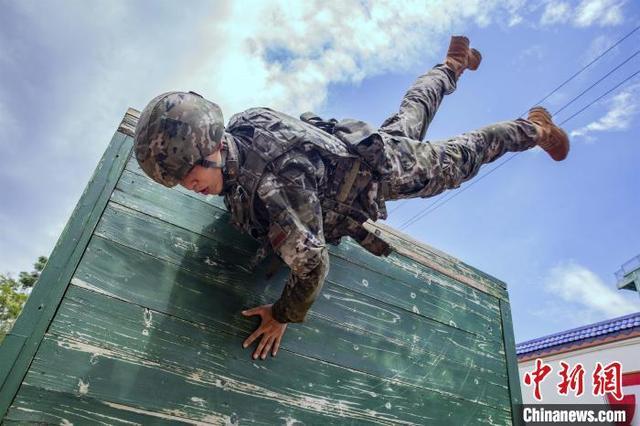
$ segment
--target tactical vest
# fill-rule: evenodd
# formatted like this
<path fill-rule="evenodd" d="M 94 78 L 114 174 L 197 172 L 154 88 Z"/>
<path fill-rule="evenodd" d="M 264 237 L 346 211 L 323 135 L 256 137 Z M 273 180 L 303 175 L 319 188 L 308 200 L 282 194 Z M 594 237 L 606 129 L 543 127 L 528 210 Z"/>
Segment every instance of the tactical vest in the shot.
<path fill-rule="evenodd" d="M 386 256 L 392 252 L 390 246 L 377 236 L 365 229 L 361 224 L 370 218 L 364 213 L 344 203 L 351 188 L 359 167 L 363 167 L 361 156 L 350 151 L 349 145 L 327 132 L 310 124 L 269 108 L 253 108 L 232 116 L 226 130 L 246 143 L 244 163 L 240 165 L 235 181 L 248 199 L 248 209 L 251 222 L 257 223 L 254 206 L 257 188 L 263 174 L 272 162 L 285 153 L 295 148 L 306 150 L 314 149 L 321 157 L 329 159 L 352 159 L 352 165 L 335 197 L 321 197 L 321 203 L 324 215 L 332 215 L 332 221 L 342 221 L 346 225 L 340 228 L 344 235 L 348 235 L 373 254 Z M 340 235 L 325 235 L 327 243 L 338 244 L 340 240 Z M 258 259 L 265 256 L 265 248 L 263 247 Z"/>

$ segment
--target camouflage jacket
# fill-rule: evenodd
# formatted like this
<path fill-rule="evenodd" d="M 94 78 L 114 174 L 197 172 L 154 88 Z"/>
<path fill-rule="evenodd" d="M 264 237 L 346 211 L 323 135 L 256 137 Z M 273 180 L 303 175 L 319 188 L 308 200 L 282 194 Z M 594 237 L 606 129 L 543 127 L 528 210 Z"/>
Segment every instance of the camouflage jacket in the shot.
<path fill-rule="evenodd" d="M 223 142 L 223 152 L 226 157 L 223 196 L 234 226 L 264 243 L 257 260 L 265 256 L 265 248 L 271 248 L 291 269 L 282 295 L 272 306 L 273 317 L 280 322 L 302 322 L 321 289 L 329 269 L 329 258 L 326 244 L 338 244 L 343 236 L 350 236 L 375 255 L 389 255 L 390 247 L 362 226 L 367 219 L 376 220 L 387 216 L 384 208 L 385 182 L 384 156 L 381 151 L 382 144 L 366 139 L 374 134 L 363 122 L 345 121 L 342 126 L 334 120 L 326 122 L 311 113 L 303 114 L 300 120 L 266 108 L 255 108 L 231 117 Z"/>

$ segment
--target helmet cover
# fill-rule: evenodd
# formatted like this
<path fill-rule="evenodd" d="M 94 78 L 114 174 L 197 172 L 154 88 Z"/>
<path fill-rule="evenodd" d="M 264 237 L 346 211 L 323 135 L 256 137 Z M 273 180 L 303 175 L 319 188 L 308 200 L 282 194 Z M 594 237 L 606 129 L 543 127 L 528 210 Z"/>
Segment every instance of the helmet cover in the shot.
<path fill-rule="evenodd" d="M 137 161 L 146 174 L 155 181 L 167 187 L 172 187 L 178 184 L 196 164 L 212 153 L 219 149 L 224 131 L 223 113 L 218 105 L 193 92 L 166 92 L 152 99 L 142 112 L 137 123 L 134 140 L 134 148 Z"/>

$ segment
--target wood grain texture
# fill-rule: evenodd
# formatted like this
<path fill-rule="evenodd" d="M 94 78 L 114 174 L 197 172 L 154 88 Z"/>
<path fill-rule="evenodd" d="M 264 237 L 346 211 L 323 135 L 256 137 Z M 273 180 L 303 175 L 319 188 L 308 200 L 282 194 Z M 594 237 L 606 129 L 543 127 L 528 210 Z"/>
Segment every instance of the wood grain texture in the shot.
<path fill-rule="evenodd" d="M 464 329 L 498 340 L 502 339 L 499 323 L 499 308 L 496 299 L 429 269 L 412 260 L 393 254 L 387 258 L 375 257 L 354 243 L 346 242 L 337 247 L 330 246 L 331 255 L 330 280 L 336 271 L 343 271 L 341 284 L 353 290 L 371 295 L 382 302 L 391 304 L 454 326 L 460 325 Z M 224 243 L 234 242 L 234 247 L 246 251 L 248 256 L 252 256 L 258 246 L 253 240 L 235 231 L 227 224 L 228 216 L 226 212 L 203 201 L 182 193 L 177 195 L 144 177 L 125 172 L 112 197 L 113 201 L 162 220 Z M 168 202 L 172 196 L 174 201 Z"/>
<path fill-rule="evenodd" d="M 253 270 L 248 266 L 259 244 L 231 227 L 221 197 L 198 195 L 179 187 L 168 189 L 146 178 L 130 154 L 131 138 L 122 141 L 128 150 L 108 193 L 100 195 L 99 222 L 90 227 L 73 271 L 55 285 L 66 292 L 56 303 L 55 317 L 42 330 L 36 353 L 8 411 L 3 423 L 112 424 L 387 424 L 504 425 L 513 423 L 512 406 L 518 402 L 515 385 L 512 327 L 505 284 L 452 257 L 381 224 L 369 224 L 397 249 L 388 258 L 373 256 L 348 237 L 330 249 L 330 273 L 304 324 L 289 324 L 277 356 L 263 361 L 250 358 L 256 345 L 243 350 L 241 343 L 258 325 L 259 317 L 242 317 L 240 310 L 276 301 L 290 272 L 284 263 L 271 279 L 266 279 L 267 260 Z M 131 110 L 123 121 L 122 132 L 132 132 L 137 116 Z M 13 335 L 13 346 L 21 347 L 20 335 Z"/>
<path fill-rule="evenodd" d="M 502 316 L 502 327 L 505 345 L 505 355 L 507 368 L 512 418 L 513 424 L 519 426 L 524 424 L 523 420 L 519 414 L 517 405 L 523 403 L 519 375 L 518 362 L 514 336 L 510 305 L 507 301 L 500 301 Z"/>
<path fill-rule="evenodd" d="M 372 375 L 287 351 L 281 352 L 279 362 L 250 361 L 240 346 L 240 339 L 229 334 L 84 289 L 72 286 L 25 382 L 29 385 L 93 398 L 193 420 L 216 423 L 223 417 L 237 416 L 238 421 L 255 421 L 266 423 L 284 423 L 283 417 L 310 424 L 317 424 L 322 419 L 335 422 L 348 419 L 357 423 L 400 424 L 425 424 L 439 418 L 451 420 L 455 424 L 506 424 L 510 422 L 508 411 L 466 402 L 440 392 L 424 392 L 395 380 L 385 380 Z"/>
<path fill-rule="evenodd" d="M 130 107 L 125 114 L 121 123 L 118 128 L 118 132 L 125 134 L 131 137 L 135 137 L 135 128 L 140 115 L 140 112 Z"/>
<path fill-rule="evenodd" d="M 469 287 L 474 288 L 501 299 L 509 299 L 506 290 L 506 284 L 502 281 L 471 266 L 453 257 L 424 243 L 420 242 L 401 232 L 380 222 L 367 221 L 365 227 L 374 232 L 378 231 L 381 237 L 395 248 L 401 256 L 408 260 L 414 260 L 420 265 Z M 217 196 L 203 196 L 192 192 L 178 186 L 174 190 L 193 198 L 224 209 L 224 205 L 221 198 Z M 127 170 L 137 174 L 142 178 L 152 182 L 140 168 L 135 159 L 131 159 L 126 166 Z"/>
<path fill-rule="evenodd" d="M 503 352 L 501 346 L 482 341 L 473 335 L 396 308 L 381 306 L 371 299 L 334 286 L 328 282 L 323 291 L 330 296 L 319 299 L 306 323 L 290 325 L 281 345 L 283 349 L 369 372 L 384 377 L 396 376 L 400 380 L 432 390 L 441 390 L 467 398 L 501 406 L 508 402 L 507 386 L 503 356 L 493 351 Z M 185 268 L 97 237 L 90 244 L 74 279 L 78 285 L 152 309 L 237 335 L 240 343 L 257 325 L 257 319 L 248 319 L 239 314 L 240 310 L 270 302 L 280 290 L 253 279 L 249 273 L 244 280 L 240 274 L 229 273 L 213 268 Z"/>
<path fill-rule="evenodd" d="M 505 288 L 506 284 L 495 278 L 483 273 L 459 260 L 451 256 L 445 254 L 415 240 L 409 236 L 398 231 L 393 228 L 382 223 L 368 221 L 364 226 L 369 230 L 384 236 L 385 240 L 391 243 L 394 248 L 398 253 L 431 269 L 439 272 L 469 286 L 502 299 L 508 298 Z"/>
<path fill-rule="evenodd" d="M 6 375 L 0 379 L 0 418 L 3 417 L 25 374 L 48 326 L 51 321 L 74 271 L 91 236 L 93 230 L 101 215 L 107 201 L 125 165 L 132 147 L 132 140 L 121 133 L 116 132 L 94 172 L 55 246 L 44 269 L 21 314 L 18 318 L 10 334 L 24 340 L 19 352 L 8 346 L 0 345 L 0 363 L 13 365 L 9 371 L 3 370 Z"/>
<path fill-rule="evenodd" d="M 44 389 L 23 383 L 7 415 L 3 420 L 3 424 L 18 424 L 23 425 L 29 423 L 65 425 L 83 424 L 102 425 L 148 425 L 203 424 L 202 422 L 191 421 L 169 414 L 159 413 L 89 397 L 82 395 L 78 392 L 62 392 L 49 389 Z"/>
<path fill-rule="evenodd" d="M 284 268 L 268 282 L 264 277 L 264 265 L 254 274 L 249 271 L 248 258 L 233 247 L 145 215 L 118 204 L 111 203 L 105 212 L 104 219 L 96 229 L 96 235 L 143 252 L 193 271 L 201 271 L 230 284 L 243 286 L 254 285 L 260 292 L 265 285 L 268 292 L 273 285 L 278 287 L 275 296 L 279 295 L 288 271 Z M 464 324 L 448 323 L 448 327 L 468 334 L 497 348 L 501 348 L 501 340 L 464 330 Z M 341 284 L 341 277 L 338 269 L 333 276 L 331 272 L 324 288 L 328 288 L 327 283 Z M 375 291 L 370 289 L 366 292 L 360 291 L 360 296 L 370 301 Z M 430 314 L 427 310 L 424 314 L 410 310 L 411 316 L 424 317 Z M 496 314 L 491 325 L 499 328 L 500 314 Z M 459 310 L 459 318 L 464 318 L 466 311 Z M 318 299 L 326 299 L 324 295 Z M 371 303 L 376 304 L 375 299 Z M 386 307 L 389 303 L 383 303 Z"/>

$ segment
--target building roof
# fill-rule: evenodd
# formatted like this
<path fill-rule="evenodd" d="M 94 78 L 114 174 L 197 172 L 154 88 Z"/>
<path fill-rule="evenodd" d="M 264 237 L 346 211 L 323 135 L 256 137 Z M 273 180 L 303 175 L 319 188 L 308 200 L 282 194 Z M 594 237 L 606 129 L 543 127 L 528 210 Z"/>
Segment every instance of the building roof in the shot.
<path fill-rule="evenodd" d="M 551 352 L 571 346 L 580 346 L 586 342 L 593 343 L 597 341 L 609 340 L 613 335 L 626 334 L 632 331 L 640 331 L 640 311 L 632 314 L 595 323 L 527 341 L 520 343 L 516 345 L 516 352 L 519 357 L 525 357 L 529 358 L 534 353 Z"/>

